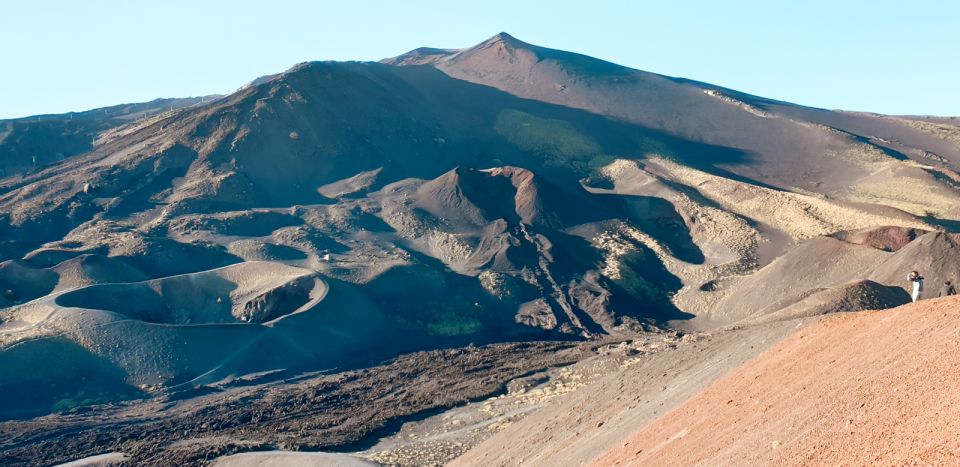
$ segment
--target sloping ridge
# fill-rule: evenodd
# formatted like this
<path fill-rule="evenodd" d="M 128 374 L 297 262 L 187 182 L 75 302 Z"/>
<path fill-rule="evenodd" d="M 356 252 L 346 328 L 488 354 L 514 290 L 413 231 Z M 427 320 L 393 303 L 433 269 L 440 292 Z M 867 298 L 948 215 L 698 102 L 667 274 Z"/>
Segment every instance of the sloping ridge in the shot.
<path fill-rule="evenodd" d="M 788 189 L 796 187 L 837 197 L 849 196 L 850 181 L 866 177 L 874 172 L 866 167 L 871 161 L 904 160 L 908 154 L 923 163 L 954 164 L 960 162 L 960 154 L 956 147 L 945 147 L 938 138 L 914 129 L 862 115 L 821 110 L 755 96 L 705 83 L 633 69 L 584 55 L 528 44 L 505 33 L 500 33 L 475 46 L 459 50 L 419 49 L 381 62 L 392 65 L 432 66 L 454 78 L 495 88 L 519 97 L 580 109 L 639 125 L 685 139 L 731 149 L 750 160 L 748 164 L 720 160 L 714 156 L 692 157 L 689 162 L 704 166 L 720 166 L 736 174 Z M 901 138 L 911 140 L 912 148 L 895 142 Z"/>
<path fill-rule="evenodd" d="M 820 465 L 913 464 L 936 465 L 960 463 L 960 422 L 960 400 L 955 389 L 960 382 L 960 341 L 955 337 L 960 329 L 960 298 L 952 297 L 903 306 L 893 310 L 840 315 L 807 326 L 698 394 L 679 407 L 630 436 L 623 443 L 594 461 L 594 465 L 723 465 L 730 464 Z"/>

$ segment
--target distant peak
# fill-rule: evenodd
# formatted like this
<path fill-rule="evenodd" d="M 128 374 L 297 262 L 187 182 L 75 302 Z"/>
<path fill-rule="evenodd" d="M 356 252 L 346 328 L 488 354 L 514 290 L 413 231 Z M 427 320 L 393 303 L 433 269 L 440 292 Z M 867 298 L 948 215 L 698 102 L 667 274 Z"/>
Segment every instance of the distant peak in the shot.
<path fill-rule="evenodd" d="M 458 51 L 454 49 L 443 49 L 427 47 L 421 47 L 398 56 L 384 59 L 379 62 L 394 65 L 419 65 L 432 63 Z"/>
<path fill-rule="evenodd" d="M 506 32 L 500 32 L 477 45 L 469 48 L 459 49 L 444 49 L 428 47 L 421 47 L 400 55 L 380 60 L 380 63 L 391 65 L 425 65 L 430 64 L 434 65 L 445 60 L 453 58 L 461 53 L 489 49 L 499 45 L 509 49 L 539 50 L 539 48 L 518 39 Z"/>
<path fill-rule="evenodd" d="M 502 43 L 516 47 L 520 47 L 529 46 L 529 45 L 506 32 L 500 32 L 490 38 L 483 43 L 488 44 Z"/>

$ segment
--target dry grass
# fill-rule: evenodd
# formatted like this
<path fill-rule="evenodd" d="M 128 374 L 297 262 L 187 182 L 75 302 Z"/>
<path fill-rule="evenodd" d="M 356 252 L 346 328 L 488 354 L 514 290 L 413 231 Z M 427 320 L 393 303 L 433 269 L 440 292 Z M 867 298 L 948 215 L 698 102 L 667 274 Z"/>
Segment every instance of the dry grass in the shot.
<path fill-rule="evenodd" d="M 934 136 L 954 143 L 960 146 L 960 126 L 911 119 L 898 117 L 888 117 L 892 120 L 904 125 Z"/>
<path fill-rule="evenodd" d="M 727 210 L 749 219 L 769 225 L 787 234 L 796 241 L 841 231 L 892 225 L 933 230 L 929 224 L 906 216 L 898 217 L 876 214 L 821 197 L 775 190 L 728 179 L 680 165 L 670 160 L 656 158 L 651 160 L 652 164 L 662 169 L 666 176 L 682 184 L 696 188 L 702 195 Z"/>
<path fill-rule="evenodd" d="M 859 202 L 881 204 L 897 208 L 918 216 L 933 216 L 939 218 L 953 218 L 957 216 L 951 213 L 958 205 L 958 198 L 956 194 L 947 192 L 940 187 L 920 183 L 915 179 L 893 177 L 880 182 L 862 183 L 855 186 L 849 200 Z"/>
<path fill-rule="evenodd" d="M 706 261 L 701 264 L 691 264 L 677 259 L 669 249 L 655 238 L 626 223 L 619 223 L 593 239 L 594 243 L 605 254 L 601 273 L 614 280 L 620 280 L 623 275 L 623 258 L 637 249 L 636 244 L 644 245 L 655 253 L 670 273 L 681 279 L 685 286 L 674 295 L 673 302 L 679 309 L 699 313 L 707 310 L 725 295 L 722 291 L 705 294 L 699 291 L 698 287 L 705 282 L 747 273 L 757 268 L 757 251 L 764 238 L 745 218 L 713 206 L 698 196 L 667 188 L 659 177 L 644 170 L 637 161 L 620 159 L 600 169 L 601 174 L 614 182 L 614 192 L 624 195 L 648 196 L 653 195 L 662 197 L 672 203 L 675 209 L 686 221 L 693 241 L 704 254 Z"/>

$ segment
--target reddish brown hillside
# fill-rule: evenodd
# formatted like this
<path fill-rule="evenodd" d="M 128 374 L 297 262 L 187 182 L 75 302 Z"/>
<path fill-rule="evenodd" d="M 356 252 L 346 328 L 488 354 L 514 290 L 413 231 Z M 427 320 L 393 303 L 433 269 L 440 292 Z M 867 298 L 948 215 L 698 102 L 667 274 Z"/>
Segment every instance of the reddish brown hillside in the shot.
<path fill-rule="evenodd" d="M 681 406 L 637 432 L 595 461 L 593 465 L 726 465 L 731 464 L 822 465 L 913 464 L 936 465 L 960 463 L 960 346 L 960 298 L 926 301 L 886 311 L 841 315 L 810 325 L 717 382 Z"/>

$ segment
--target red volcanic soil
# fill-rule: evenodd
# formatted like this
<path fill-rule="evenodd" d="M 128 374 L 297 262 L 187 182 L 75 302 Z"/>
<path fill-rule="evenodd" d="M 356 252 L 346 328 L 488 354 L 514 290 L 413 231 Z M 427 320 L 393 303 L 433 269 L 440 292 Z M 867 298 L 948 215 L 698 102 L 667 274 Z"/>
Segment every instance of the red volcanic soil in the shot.
<path fill-rule="evenodd" d="M 624 440 L 622 444 L 594 461 L 594 465 L 717 465 L 740 464 L 813 465 L 922 465 L 960 465 L 960 297 L 926 301 L 890 310 L 839 315 L 811 324 L 720 380 L 690 400 Z"/>

